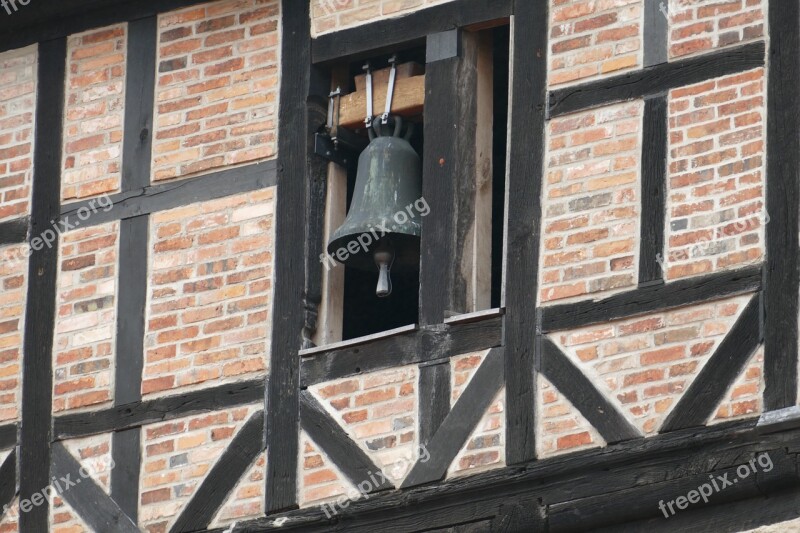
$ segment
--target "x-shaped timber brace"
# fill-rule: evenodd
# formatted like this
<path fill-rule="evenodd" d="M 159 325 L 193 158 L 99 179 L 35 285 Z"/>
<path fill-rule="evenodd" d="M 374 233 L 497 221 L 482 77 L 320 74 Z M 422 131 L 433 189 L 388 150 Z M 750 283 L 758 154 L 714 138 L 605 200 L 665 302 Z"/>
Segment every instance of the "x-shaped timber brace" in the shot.
<path fill-rule="evenodd" d="M 32 210 L 29 218 L 0 224 L 1 244 L 23 243 L 57 219 L 73 216 L 84 203 L 60 204 L 61 148 L 67 34 L 130 19 L 122 192 L 111 196 L 115 208 L 92 216 L 89 225 L 120 219 L 120 287 L 118 309 L 115 406 L 94 412 L 52 416 L 52 357 L 58 245 L 31 254 L 24 340 L 22 423 L 0 426 L 0 447 L 18 446 L 0 466 L 0 507 L 48 486 L 51 476 L 75 472 L 78 466 L 61 441 L 113 431 L 114 468 L 109 496 L 91 479 L 64 494 L 87 525 L 100 531 L 136 531 L 141 426 L 264 400 L 265 409 L 252 415 L 211 470 L 177 520 L 171 531 L 203 530 L 256 457 L 267 448 L 266 519 L 237 526 L 236 531 L 277 528 L 290 524 L 326 524 L 320 510 L 291 511 L 297 507 L 298 432 L 304 428 L 351 482 L 358 483 L 377 467 L 307 391 L 308 386 L 352 375 L 411 364 L 420 365 L 420 433 L 432 460 L 414 465 L 402 489 L 439 481 L 500 388 L 506 386 L 506 468 L 482 476 L 480 483 L 524 481 L 512 465 L 525 465 L 530 478 L 561 468 L 559 459 L 534 461 L 536 377 L 541 371 L 610 443 L 624 443 L 606 451 L 572 455 L 575 468 L 638 452 L 644 441 L 638 431 L 546 336 L 548 332 L 596 324 L 739 295 L 753 294 L 743 313 L 669 416 L 659 435 L 646 440 L 665 451 L 684 438 L 681 429 L 702 426 L 757 346 L 765 344 L 766 409 L 776 410 L 794 405 L 797 397 L 798 238 L 798 151 L 791 133 L 800 127 L 800 95 L 784 88 L 800 86 L 797 4 L 771 0 L 767 130 L 767 253 L 765 265 L 665 283 L 654 257 L 663 250 L 667 137 L 667 90 L 765 65 L 764 41 L 667 63 L 666 18 L 654 16 L 655 2 L 645 2 L 645 68 L 547 93 L 547 2 L 459 0 L 310 40 L 308 1 L 284 0 L 278 159 L 166 184 L 149 184 L 158 12 L 198 2 L 166 1 L 93 18 L 85 16 L 54 38 L 52 28 L 9 37 L 0 47 L 7 50 L 40 40 Z M 364 56 L 375 50 L 375 35 L 384 49 L 428 37 L 427 102 L 423 193 L 432 208 L 422 246 L 420 325 L 361 345 L 346 344 L 300 359 L 298 355 L 313 328 L 320 290 L 321 213 L 324 207 L 325 165 L 314 153 L 313 134 L 324 123 L 329 82 L 316 66 L 342 58 Z M 140 398 L 149 215 L 158 211 L 278 185 L 271 377 L 149 400 Z M 645 98 L 642 164 L 642 212 L 639 287 L 600 301 L 536 307 L 545 125 L 548 118 L 634 98 Z M 459 29 L 512 16 L 512 91 L 506 215 L 505 293 L 503 310 L 446 321 L 444 315 L 453 297 L 453 280 L 436 269 L 455 255 L 457 220 L 448 210 L 468 169 L 460 166 L 471 129 L 450 137 L 436 133 L 472 110 L 473 101 L 451 106 L 461 97 L 456 80 L 465 75 L 458 46 Z M 490 350 L 472 380 L 451 410 L 449 357 L 478 350 Z M 45 504 L 19 516 L 21 531 L 47 531 L 49 509 Z M 542 520 L 541 499 L 531 501 L 532 514 L 498 517 L 498 527 Z M 391 493 L 352 509 L 393 509 L 398 503 Z M 474 517 L 504 505 L 485 495 Z M 469 487 L 468 480 L 447 483 L 442 494 L 454 494 Z M 707 439 L 721 438 L 735 429 L 709 429 Z M 304 226 L 295 223 L 296 213 L 310 213 Z M 427 497 L 411 488 L 405 501 Z"/>

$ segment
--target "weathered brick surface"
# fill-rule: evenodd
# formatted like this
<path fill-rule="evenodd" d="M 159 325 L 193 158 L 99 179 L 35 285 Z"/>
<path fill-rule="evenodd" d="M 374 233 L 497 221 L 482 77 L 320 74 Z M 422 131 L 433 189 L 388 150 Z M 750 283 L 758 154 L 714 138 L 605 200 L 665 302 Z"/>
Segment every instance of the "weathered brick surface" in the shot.
<path fill-rule="evenodd" d="M 21 402 L 21 374 L 25 310 L 27 295 L 28 260 L 25 254 L 27 246 L 21 245 L 0 247 L 0 419 L 0 423 L 19 419 Z"/>
<path fill-rule="evenodd" d="M 172 12 L 159 16 L 158 74 L 156 92 L 156 113 L 153 172 L 154 181 L 185 176 L 229 165 L 269 158 L 275 156 L 279 65 L 279 0 L 224 0 Z"/>
<path fill-rule="evenodd" d="M 606 442 L 599 433 L 561 392 L 540 373 L 538 379 L 537 424 L 538 422 L 536 445 L 538 458 L 543 458 L 590 448 L 606 446 Z"/>
<path fill-rule="evenodd" d="M 312 35 L 318 35 L 386 18 L 401 16 L 426 7 L 451 1 L 452 0 L 311 0 Z"/>
<path fill-rule="evenodd" d="M 669 166 L 667 204 L 667 254 L 664 263 L 667 279 L 674 279 L 737 267 L 760 261 L 764 255 L 764 225 L 768 220 L 764 207 L 765 141 L 765 73 L 763 68 L 741 73 L 670 91 L 669 99 Z"/>
<path fill-rule="evenodd" d="M 753 356 L 742 373 L 731 386 L 727 395 L 723 400 L 709 423 L 728 421 L 734 419 L 756 416 L 763 411 L 764 374 L 764 355 L 762 346 Z"/>
<path fill-rule="evenodd" d="M 142 436 L 143 458 L 140 479 L 141 487 L 139 513 L 140 526 L 150 533 L 166 533 L 220 456 L 230 445 L 231 441 L 251 415 L 264 406 L 255 405 L 189 417 L 144 427 Z M 247 509 L 255 496 L 246 491 L 241 502 Z"/>
<path fill-rule="evenodd" d="M 448 469 L 448 477 L 470 474 L 505 466 L 505 388 L 502 388 L 495 396 L 490 406 L 475 427 Z M 451 359 L 451 406 L 455 405 L 474 376 L 476 371 L 483 362 L 487 352 L 476 352 L 478 353 L 465 354 Z"/>
<path fill-rule="evenodd" d="M 236 521 L 259 518 L 265 514 L 265 508 L 264 491 L 266 471 L 266 453 L 261 453 L 231 492 L 210 524 L 209 528 L 219 528 L 226 527 Z"/>
<path fill-rule="evenodd" d="M 408 472 L 406 457 L 414 456 L 417 452 L 418 401 L 416 392 L 418 376 L 418 371 L 415 365 L 396 369 L 371 373 L 317 385 L 310 389 L 331 414 L 391 480 L 399 484 Z"/>
<path fill-rule="evenodd" d="M 38 55 L 36 45 L 22 49 L 0 53 L 0 222 L 28 214 L 31 194 L 34 116 L 36 103 L 37 65 Z"/>
<path fill-rule="evenodd" d="M 19 513 L 18 509 L 19 503 L 19 496 L 16 496 L 9 505 L 10 512 L 6 512 L 4 515 L 0 516 L 0 533 L 19 533 Z"/>
<path fill-rule="evenodd" d="M 642 66 L 642 43 L 644 0 L 551 0 L 550 17 L 549 84 L 554 86 L 583 81 L 606 75 L 613 75 Z"/>
<path fill-rule="evenodd" d="M 64 200 L 76 199 L 119 191 L 120 185 L 125 89 L 127 25 L 116 25 L 71 36 L 68 41 L 68 60 L 64 125 L 62 196 Z"/>
<path fill-rule="evenodd" d="M 150 296 L 146 319 L 145 362 L 142 392 L 145 396 L 171 394 L 177 389 L 203 384 L 210 385 L 265 374 L 271 319 L 273 224 L 273 189 L 267 189 L 157 213 L 151 217 Z"/>
<path fill-rule="evenodd" d="M 112 384 L 114 371 L 116 323 L 116 296 L 118 289 L 119 221 L 70 231 L 61 237 L 57 293 L 57 314 L 54 349 L 54 384 L 53 407 L 55 412 L 91 406 L 98 406 L 109 403 L 113 399 Z"/>
<path fill-rule="evenodd" d="M 632 101 L 554 119 L 548 123 L 548 151 L 543 207 L 539 301 L 543 303 L 582 298 L 631 288 L 636 285 L 639 253 L 638 237 L 640 219 L 641 141 L 643 101 Z"/>
<path fill-rule="evenodd" d="M 339 498 L 345 497 L 349 494 L 354 494 L 355 488 L 339 470 L 336 466 L 312 441 L 305 431 L 301 431 L 298 488 L 298 502 L 300 507 L 309 507 L 327 502 L 332 503 Z"/>
<path fill-rule="evenodd" d="M 86 469 L 85 471 L 93 481 L 101 487 L 106 493 L 110 495 L 110 476 L 113 466 L 111 451 L 111 436 L 107 434 L 87 438 L 65 441 L 65 445 L 74 458 Z M 50 508 L 51 532 L 56 533 L 88 533 L 93 531 L 70 505 L 60 497 L 55 497 Z M 82 473 L 72 477 L 73 482 L 83 479 Z"/>
<path fill-rule="evenodd" d="M 715 49 L 760 39 L 765 36 L 766 18 L 766 0 L 669 0 L 669 54 L 672 59 L 709 51 Z"/>
<path fill-rule="evenodd" d="M 614 322 L 577 330 L 552 334 L 551 337 L 574 362 L 645 435 L 656 433 L 666 417 L 729 331 L 751 296 L 747 295 L 696 306 Z"/>

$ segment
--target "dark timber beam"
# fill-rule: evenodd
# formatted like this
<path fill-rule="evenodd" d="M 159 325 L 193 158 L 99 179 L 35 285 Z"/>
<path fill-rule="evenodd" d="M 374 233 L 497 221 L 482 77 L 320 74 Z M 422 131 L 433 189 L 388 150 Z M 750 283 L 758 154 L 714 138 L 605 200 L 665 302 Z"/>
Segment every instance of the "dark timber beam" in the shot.
<path fill-rule="evenodd" d="M 796 405 L 798 400 L 798 293 L 800 289 L 800 241 L 798 235 L 800 224 L 799 210 L 800 200 L 800 137 L 794 133 L 800 131 L 800 62 L 800 5 L 796 2 L 770 0 L 769 5 L 769 24 L 770 38 L 767 107 L 767 130 L 766 209 L 771 221 L 766 225 L 765 312 L 765 391 L 764 395 L 765 409 L 773 410 Z"/>
<path fill-rule="evenodd" d="M 276 205 L 275 262 L 270 377 L 266 398 L 265 442 L 269 453 L 265 486 L 265 507 L 268 513 L 295 508 L 297 504 L 297 465 L 299 449 L 299 351 L 303 345 L 303 330 L 305 323 L 303 292 L 306 286 L 306 252 L 301 244 L 306 236 L 307 198 L 307 157 L 314 149 L 309 140 L 307 98 L 310 91 L 310 3 L 293 0 L 281 0 L 282 26 L 281 80 L 278 146 L 278 201 Z"/>
<path fill-rule="evenodd" d="M 207 529 L 209 524 L 227 499 L 230 493 L 264 449 L 263 437 L 264 411 L 259 411 L 252 416 L 237 433 L 195 492 L 189 502 L 183 509 L 171 528 L 169 533 L 180 533 Z"/>
<path fill-rule="evenodd" d="M 111 204 L 104 199 L 101 203 L 96 199 L 67 203 L 61 209 L 60 220 L 81 228 L 158 212 L 194 203 L 207 201 L 270 187 L 276 185 L 276 161 L 271 160 L 222 170 L 192 178 L 170 181 L 125 191 L 109 196 Z M 81 219 L 80 210 L 90 210 L 92 214 Z"/>
<path fill-rule="evenodd" d="M 302 427 L 317 446 L 329 457 L 331 461 L 347 478 L 351 483 L 357 487 L 363 482 L 369 482 L 370 492 L 395 488 L 386 477 L 378 478 L 374 476 L 380 469 L 343 429 L 341 425 L 329 415 L 309 391 L 303 391 L 300 396 L 300 415 Z M 381 479 L 378 484 L 373 483 L 373 479 Z"/>
<path fill-rule="evenodd" d="M 312 55 L 314 64 L 338 60 L 345 58 L 355 60 L 374 55 L 384 50 L 396 50 L 398 46 L 421 41 L 431 34 L 507 18 L 511 15 L 514 9 L 514 0 L 456 0 L 416 11 L 398 18 L 386 19 L 320 36 L 313 40 Z"/>
<path fill-rule="evenodd" d="M 489 349 L 502 344 L 503 320 L 501 316 L 488 319 L 472 323 L 447 325 L 441 324 L 424 327 L 417 330 L 375 340 L 365 344 L 351 343 L 305 357 L 301 362 L 300 386 L 304 388 L 320 383 L 354 375 L 413 364 L 433 364 L 447 361 L 452 356 Z"/>
<path fill-rule="evenodd" d="M 20 219 L 11 220 L 4 222 L 0 222 L 0 246 L 3 246 L 11 244 L 20 244 L 26 242 L 29 222 L 28 216 Z"/>
<path fill-rule="evenodd" d="M 118 407 L 142 401 L 141 387 L 144 358 L 145 320 L 148 285 L 149 215 L 123 219 L 120 223 L 119 246 L 119 273 L 118 277 L 114 405 Z M 128 26 L 126 86 L 121 188 L 124 193 L 150 186 L 152 131 L 155 91 L 157 17 L 150 17 L 130 22 Z M 139 493 L 139 482 L 141 466 L 141 428 L 133 428 L 112 433 L 112 457 L 116 466 L 111 472 L 111 497 L 134 523 L 138 523 Z"/>
<path fill-rule="evenodd" d="M 762 340 L 760 328 L 762 307 L 760 295 L 755 295 L 742 312 L 726 337 L 720 343 L 710 359 L 701 370 L 667 417 L 660 431 L 664 432 L 704 425 L 715 411 L 731 386 L 742 371 Z"/>
<path fill-rule="evenodd" d="M 13 446 L 17 443 L 17 439 L 18 425 L 14 423 L 10 423 L 5 425 L 0 426 L 0 450 L 6 449 Z"/>
<path fill-rule="evenodd" d="M 345 532 L 368 532 L 378 530 L 390 523 L 394 531 L 425 531 L 490 520 L 518 502 L 529 502 L 533 495 L 546 510 L 559 504 L 561 524 L 568 520 L 567 511 L 578 517 L 583 513 L 593 518 L 581 523 L 580 531 L 593 530 L 614 514 L 618 525 L 631 520 L 651 520 L 648 524 L 659 524 L 662 531 L 676 531 L 668 528 L 681 517 L 681 512 L 667 521 L 658 506 L 659 500 L 671 500 L 709 480 L 709 475 L 722 475 L 760 455 L 767 452 L 775 465 L 770 476 L 759 475 L 743 482 L 745 489 L 731 498 L 747 506 L 747 513 L 737 514 L 742 522 L 754 527 L 786 519 L 787 513 L 758 513 L 744 498 L 753 497 L 752 486 L 763 481 L 764 496 L 756 496 L 760 502 L 782 494 L 784 484 L 797 479 L 799 429 L 768 435 L 759 435 L 755 430 L 755 419 L 679 431 L 530 462 L 405 490 L 372 494 L 370 498 L 352 502 L 330 519 L 318 506 L 237 524 L 232 530 L 236 533 L 262 531 Z M 700 504 L 709 517 L 717 517 L 732 523 L 727 516 L 735 506 L 721 505 L 712 497 L 709 504 Z M 779 500 L 783 504 L 800 501 L 800 490 L 794 489 L 795 498 Z M 800 515 L 800 509 L 794 506 L 784 510 Z M 739 490 L 727 487 L 726 492 Z"/>
<path fill-rule="evenodd" d="M 550 306 L 542 308 L 542 327 L 544 332 L 548 332 L 578 328 L 619 319 L 623 319 L 685 306 L 692 305 L 753 292 L 760 290 L 762 274 L 760 265 L 737 270 L 721 272 L 668 283 L 647 286 L 614 295 L 598 301 L 588 301 Z"/>
<path fill-rule="evenodd" d="M 206 412 L 211 412 L 256 403 L 264 399 L 265 382 L 259 379 L 240 382 L 143 401 L 90 412 L 76 413 L 54 417 L 54 436 L 57 441 L 88 436 L 103 433 L 138 428 L 142 426 Z"/>
<path fill-rule="evenodd" d="M 639 279 L 639 286 L 651 283 L 663 283 L 665 275 L 661 267 L 664 262 L 666 192 L 668 139 L 667 98 L 666 94 L 645 97 L 641 170 L 641 184 L 640 195 L 641 201 Z M 651 1 L 648 5 L 656 3 Z"/>
<path fill-rule="evenodd" d="M 4 514 L 3 510 L 6 506 L 10 505 L 17 493 L 17 460 L 16 449 L 12 449 L 10 453 L 0 465 L 0 522 Z"/>
<path fill-rule="evenodd" d="M 583 374 L 549 338 L 542 336 L 541 343 L 542 347 L 541 366 L 540 371 L 575 407 L 600 434 L 607 443 L 614 443 L 643 436 L 608 399 L 605 395 L 599 392 L 595 386 L 587 376 Z"/>
<path fill-rule="evenodd" d="M 456 456 L 488 409 L 503 385 L 504 349 L 495 347 L 486 356 L 483 362 L 457 401 L 426 446 L 431 458 L 425 462 L 418 460 L 402 483 L 402 489 L 442 479 Z"/>
<path fill-rule="evenodd" d="M 551 117 L 558 116 L 586 109 L 643 97 L 653 94 L 723 76 L 753 69 L 764 65 L 765 42 L 757 42 L 694 57 L 655 65 L 623 74 L 552 91 L 549 100 Z"/>
<path fill-rule="evenodd" d="M 58 493 L 77 513 L 93 531 L 112 531 L 116 533 L 139 533 L 139 529 L 134 523 L 91 477 L 83 474 L 88 469 L 83 469 L 82 465 L 74 458 L 62 443 L 53 444 L 53 458 L 52 473 L 54 477 L 64 483 L 61 491 L 54 487 Z M 65 478 L 70 480 L 73 485 L 66 485 Z M 21 517 L 27 514 L 22 512 Z"/>
<path fill-rule="evenodd" d="M 58 272 L 59 240 L 57 236 L 52 246 L 33 252 L 29 259 L 28 286 L 23 347 L 22 392 L 19 468 L 20 474 L 20 499 L 27 499 L 50 484 L 50 459 L 52 426 L 52 368 L 56 307 L 56 288 Z M 38 50 L 37 101 L 35 119 L 35 133 L 30 234 L 37 235 L 51 227 L 59 212 L 63 121 L 66 59 L 66 38 L 40 43 Z M 21 531 L 49 531 L 49 503 L 45 502 L 28 512 L 20 514 L 19 524 Z"/>
<path fill-rule="evenodd" d="M 424 149 L 422 195 L 430 206 L 430 213 L 422 226 L 420 265 L 419 320 L 422 326 L 441 324 L 448 317 L 468 312 L 468 277 L 474 266 L 467 255 L 473 247 L 468 244 L 470 232 L 475 226 L 475 208 L 477 175 L 475 150 L 479 108 L 478 95 L 479 77 L 478 64 L 481 43 L 480 35 L 454 29 L 428 36 L 426 54 L 427 59 L 425 83 L 426 117 L 424 125 Z M 441 364 L 420 366 L 419 395 L 425 400 L 421 404 L 419 423 L 423 442 L 435 433 L 450 408 L 450 361 Z M 441 268 L 451 264 L 453 268 Z"/>
<path fill-rule="evenodd" d="M 504 271 L 504 299 L 506 310 L 505 337 L 507 413 L 506 422 L 506 462 L 511 465 L 532 460 L 535 456 L 535 416 L 536 388 L 535 363 L 538 349 L 537 334 L 538 324 L 537 303 L 542 188 L 544 169 L 545 139 L 545 117 L 547 108 L 548 2 L 516 2 L 512 32 L 512 82 L 509 112 L 509 129 L 516 133 L 510 137 L 506 189 Z"/>
<path fill-rule="evenodd" d="M 668 61 L 669 3 L 669 1 L 654 0 L 652 1 L 644 1 L 643 52 L 644 67 L 660 64 Z"/>

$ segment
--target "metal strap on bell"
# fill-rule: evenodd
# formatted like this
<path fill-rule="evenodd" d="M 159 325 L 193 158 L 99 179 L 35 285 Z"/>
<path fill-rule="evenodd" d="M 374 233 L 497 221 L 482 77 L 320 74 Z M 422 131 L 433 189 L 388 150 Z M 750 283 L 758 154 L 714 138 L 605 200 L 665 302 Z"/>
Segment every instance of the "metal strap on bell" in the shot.
<path fill-rule="evenodd" d="M 409 142 L 413 132 L 413 124 L 408 124 L 404 132 L 404 120 L 390 115 L 392 90 L 395 76 L 391 76 L 385 115 L 372 117 L 372 75 L 367 63 L 367 107 L 370 143 L 360 155 L 353 198 L 345 221 L 333 234 L 327 248 L 329 254 L 350 267 L 370 271 L 377 271 L 379 278 L 376 293 L 380 298 L 391 295 L 390 269 L 394 268 L 401 271 L 415 270 L 419 269 L 419 249 L 422 220 L 411 208 L 421 198 L 421 160 Z"/>

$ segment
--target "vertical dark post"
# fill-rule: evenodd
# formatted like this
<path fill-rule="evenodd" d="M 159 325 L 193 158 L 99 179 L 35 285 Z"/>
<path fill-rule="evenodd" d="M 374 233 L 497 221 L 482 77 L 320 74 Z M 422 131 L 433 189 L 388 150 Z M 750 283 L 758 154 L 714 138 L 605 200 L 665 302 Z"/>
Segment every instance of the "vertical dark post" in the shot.
<path fill-rule="evenodd" d="M 475 134 L 477 123 L 477 40 L 475 35 L 457 29 L 428 36 L 425 88 L 426 119 L 424 128 L 423 195 L 430 207 L 430 213 L 423 222 L 420 268 L 420 325 L 441 324 L 450 315 L 465 312 L 467 303 L 467 282 L 461 269 L 465 242 L 474 217 L 475 177 Z"/>
<path fill-rule="evenodd" d="M 800 85 L 800 3 L 771 0 L 769 4 L 769 29 L 770 33 L 768 86 L 766 204 L 769 221 L 765 228 L 767 253 L 764 285 L 765 297 L 765 398 L 765 410 L 774 410 L 797 404 L 798 350 L 798 291 L 800 287 L 800 243 L 798 239 L 800 199 L 800 142 L 796 133 L 800 130 L 800 94 L 797 89 Z"/>
<path fill-rule="evenodd" d="M 665 215 L 666 203 L 665 199 L 668 141 L 667 94 L 661 94 L 646 97 L 643 118 L 643 132 L 641 174 L 641 213 L 639 273 L 639 286 L 654 283 L 663 283 L 665 275 L 661 268 L 664 263 Z"/>
<path fill-rule="evenodd" d="M 547 90 L 548 2 L 516 2 L 512 29 L 512 91 L 509 114 L 509 126 L 513 134 L 510 139 L 507 175 L 505 273 L 504 277 L 505 325 L 505 371 L 507 403 L 506 412 L 506 462 L 510 465 L 535 459 L 535 417 L 536 385 L 535 366 L 538 362 L 537 334 L 532 322 L 536 314 L 542 191 Z"/>
<path fill-rule="evenodd" d="M 644 67 L 660 64 L 668 61 L 668 50 L 669 12 L 668 12 L 670 0 L 648 0 L 644 2 L 644 15 L 643 36 L 644 48 L 643 52 L 644 60 Z"/>
<path fill-rule="evenodd" d="M 428 36 L 425 89 L 426 113 L 424 130 L 423 195 L 430 207 L 430 213 L 424 221 L 421 240 L 419 321 L 421 325 L 441 324 L 449 316 L 467 311 L 467 296 L 468 284 L 465 274 L 472 265 L 467 264 L 464 254 L 475 214 L 476 176 L 475 133 L 478 127 L 478 35 L 455 29 Z M 432 365 L 421 366 L 419 383 L 421 443 L 428 442 L 450 410 L 450 371 L 449 360 Z"/>
<path fill-rule="evenodd" d="M 282 0 L 281 5 L 283 23 L 278 151 L 278 184 L 277 189 L 274 291 L 270 378 L 267 386 L 265 436 L 268 452 L 265 498 L 268 514 L 297 507 L 297 468 L 299 437 L 299 350 L 303 343 L 304 311 L 303 293 L 305 288 L 306 256 L 303 243 L 306 236 L 307 198 L 308 113 L 307 100 L 310 84 L 310 26 L 309 3 L 295 0 Z"/>
<path fill-rule="evenodd" d="M 144 353 L 145 317 L 148 285 L 149 215 L 120 220 L 120 224 L 115 379 L 114 405 L 118 406 L 140 401 Z M 157 31 L 157 17 L 150 17 L 128 23 L 128 57 L 122 171 L 122 191 L 127 192 L 150 185 L 153 110 L 154 106 Z M 137 524 L 141 454 L 141 428 L 113 432 L 112 453 L 115 466 L 111 473 L 111 496 L 133 522 Z"/>
<path fill-rule="evenodd" d="M 50 470 L 52 430 L 52 352 L 54 337 L 59 246 L 57 235 L 54 243 L 30 254 L 24 338 L 22 383 L 22 414 L 19 463 L 20 479 L 20 501 L 30 498 L 50 484 Z M 39 43 L 38 52 L 37 94 L 31 218 L 31 236 L 37 236 L 50 229 L 60 213 L 60 191 L 66 55 L 66 38 Z M 20 515 L 20 530 L 24 532 L 49 531 L 49 504 L 45 502 Z"/>

